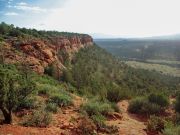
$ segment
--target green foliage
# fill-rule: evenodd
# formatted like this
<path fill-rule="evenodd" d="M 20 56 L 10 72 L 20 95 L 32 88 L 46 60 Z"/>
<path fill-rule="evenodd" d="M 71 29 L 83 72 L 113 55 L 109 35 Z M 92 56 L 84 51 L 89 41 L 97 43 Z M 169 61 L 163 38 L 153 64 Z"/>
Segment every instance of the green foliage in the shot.
<path fill-rule="evenodd" d="M 57 105 L 61 107 L 65 107 L 71 105 L 72 105 L 72 97 L 68 95 L 64 94 L 62 94 L 58 93 L 60 94 L 55 94 L 51 96 L 48 102 L 57 104 Z"/>
<path fill-rule="evenodd" d="M 23 109 L 35 109 L 37 107 L 37 103 L 36 100 L 38 100 L 34 97 L 27 97 L 22 100 L 20 101 L 19 102 L 16 108 L 16 111 Z"/>
<path fill-rule="evenodd" d="M 58 108 L 57 104 L 53 103 L 49 103 L 47 104 L 45 109 L 49 112 L 57 113 L 58 112 Z"/>
<path fill-rule="evenodd" d="M 45 68 L 45 69 L 44 73 L 58 80 L 59 80 L 60 75 L 60 71 L 56 63 L 52 63 L 52 64 Z"/>
<path fill-rule="evenodd" d="M 33 113 L 25 119 L 25 120 L 22 124 L 25 126 L 42 127 L 45 127 L 49 125 L 52 120 L 52 115 L 44 110 L 44 108 L 41 108 L 38 110 L 33 111 Z"/>
<path fill-rule="evenodd" d="M 179 45 L 179 41 L 178 39 L 174 40 L 166 40 L 168 39 L 160 40 L 155 40 L 151 39 L 147 40 L 148 39 L 134 40 L 129 39 L 123 40 L 122 39 L 116 40 L 118 39 L 111 40 L 106 39 L 102 40 L 95 40 L 95 42 L 103 48 L 107 49 L 110 52 L 114 55 L 115 55 L 123 59 L 128 60 L 137 59 L 135 60 L 144 61 L 149 59 L 152 60 L 161 60 L 159 61 L 166 60 L 180 60 L 179 53 L 178 53 L 180 50 Z"/>
<path fill-rule="evenodd" d="M 173 122 L 178 125 L 180 125 L 180 113 L 176 113 L 176 115 L 174 117 Z"/>
<path fill-rule="evenodd" d="M 105 127 L 105 122 L 106 118 L 102 115 L 92 115 L 91 118 L 96 125 L 96 126 L 101 127 Z"/>
<path fill-rule="evenodd" d="M 91 135 L 95 134 L 94 130 L 95 132 L 97 130 L 96 126 L 92 120 L 87 117 L 82 117 L 78 125 L 79 126 L 77 126 L 80 131 L 80 133 L 78 134 L 85 135 Z"/>
<path fill-rule="evenodd" d="M 162 131 L 164 128 L 165 124 L 165 120 L 163 118 L 153 115 L 151 116 L 150 117 L 150 118 L 147 123 L 147 129 L 150 131 Z"/>
<path fill-rule="evenodd" d="M 161 94 L 150 94 L 150 95 L 144 98 L 136 98 L 131 101 L 128 109 L 130 112 L 134 113 L 151 114 L 156 114 L 162 112 L 160 111 L 164 111 L 164 108 L 168 106 L 169 105 L 169 101 L 167 97 Z"/>
<path fill-rule="evenodd" d="M 125 99 L 129 98 L 130 95 L 131 94 L 126 91 L 128 90 L 122 90 L 121 87 L 117 86 L 119 85 L 114 85 L 113 84 L 109 85 L 107 92 L 107 99 L 111 102 L 117 102 L 123 99 Z"/>
<path fill-rule="evenodd" d="M 141 107 L 140 113 L 147 114 L 157 114 L 161 112 L 162 111 L 162 107 L 157 104 L 146 101 L 142 104 L 144 105 Z"/>
<path fill-rule="evenodd" d="M 34 29 L 28 29 L 24 28 L 14 27 L 14 25 L 9 25 L 3 22 L 0 25 L 0 34 L 5 35 L 3 36 L 8 36 L 6 35 L 10 36 L 17 37 L 19 36 L 24 37 L 25 35 L 31 37 L 41 38 L 44 39 L 50 37 L 64 36 L 65 37 L 78 36 L 76 35 L 81 36 L 88 36 L 85 34 L 71 33 L 65 32 L 49 31 L 38 31 Z"/>
<path fill-rule="evenodd" d="M 163 135 L 180 135 L 180 126 L 179 125 L 175 125 L 171 122 L 167 122 L 165 125 L 165 127 L 163 131 Z"/>
<path fill-rule="evenodd" d="M 149 102 L 154 103 L 162 107 L 167 107 L 169 105 L 169 101 L 168 97 L 162 94 L 155 94 L 153 93 L 149 95 L 148 98 Z"/>
<path fill-rule="evenodd" d="M 67 70 L 63 70 L 63 75 L 62 80 L 68 83 L 74 84 L 74 82 L 71 71 Z"/>
<path fill-rule="evenodd" d="M 82 106 L 82 109 L 86 111 L 85 112 L 90 116 L 97 115 L 104 115 L 104 116 L 108 114 L 110 112 L 114 111 L 111 106 L 110 104 L 98 101 L 90 101 L 88 102 Z"/>
<path fill-rule="evenodd" d="M 180 94 L 179 94 L 176 99 L 175 106 L 175 108 L 176 112 L 180 113 Z"/>
<path fill-rule="evenodd" d="M 11 114 L 13 109 L 23 100 L 29 95 L 32 93 L 35 88 L 35 84 L 34 83 L 30 78 L 29 76 L 25 76 L 20 72 L 17 70 L 15 66 L 9 65 L 0 65 L 0 108 L 4 115 L 5 119 L 5 121 L 3 122 L 10 123 L 12 122 L 12 116 Z"/>
<path fill-rule="evenodd" d="M 111 106 L 114 111 L 118 113 L 122 112 L 121 111 L 119 107 L 116 103 L 111 103 Z"/>
<path fill-rule="evenodd" d="M 40 95 L 44 95 L 49 96 L 53 93 L 54 93 L 58 92 L 58 88 L 55 86 L 53 86 L 49 84 L 40 84 L 38 85 L 37 86 L 39 96 Z"/>
<path fill-rule="evenodd" d="M 129 98 L 135 96 L 141 95 L 146 95 L 152 92 L 164 92 L 166 93 L 178 89 L 179 78 L 171 77 L 162 75 L 156 72 L 139 69 L 134 69 L 125 65 L 121 60 L 117 59 L 108 53 L 104 50 L 95 45 L 94 46 L 85 48 L 80 50 L 75 56 L 72 61 L 72 64 L 64 71 L 63 76 L 63 80 L 77 88 L 78 92 L 85 95 L 101 95 L 101 99 L 107 99 L 112 102 L 117 102 L 120 100 Z"/>
<path fill-rule="evenodd" d="M 136 98 L 132 100 L 131 101 L 129 105 L 128 110 L 129 111 L 132 113 L 140 113 L 142 107 L 145 101 L 145 99 L 143 98 Z"/>

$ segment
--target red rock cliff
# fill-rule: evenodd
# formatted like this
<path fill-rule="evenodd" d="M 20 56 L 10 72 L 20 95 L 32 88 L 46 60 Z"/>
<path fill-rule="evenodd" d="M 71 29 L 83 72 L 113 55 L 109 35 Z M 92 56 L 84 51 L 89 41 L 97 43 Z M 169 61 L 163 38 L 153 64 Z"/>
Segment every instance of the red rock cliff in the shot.
<path fill-rule="evenodd" d="M 8 40 L 6 45 L 5 52 L 5 62 L 10 63 L 15 63 L 19 62 L 20 63 L 24 62 L 24 63 L 28 64 L 31 69 L 41 74 L 44 73 L 45 68 L 53 63 L 55 63 L 61 72 L 63 68 L 65 68 L 63 64 L 65 60 L 65 57 L 71 60 L 74 54 L 74 53 L 78 52 L 79 49 L 93 45 L 93 40 L 90 36 L 86 35 L 82 35 L 84 36 L 75 36 L 65 37 L 61 36 L 57 37 L 51 37 L 47 40 L 35 39 L 29 39 L 25 41 L 18 41 L 15 39 Z M 19 53 L 15 53 L 18 49 Z"/>

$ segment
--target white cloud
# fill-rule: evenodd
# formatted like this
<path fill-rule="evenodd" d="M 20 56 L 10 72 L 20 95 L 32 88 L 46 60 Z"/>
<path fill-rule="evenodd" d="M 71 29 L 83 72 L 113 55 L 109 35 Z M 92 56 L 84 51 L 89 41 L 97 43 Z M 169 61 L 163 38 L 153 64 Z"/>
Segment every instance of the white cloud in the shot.
<path fill-rule="evenodd" d="M 14 0 L 8 0 L 8 4 L 11 4 L 13 1 Z"/>
<path fill-rule="evenodd" d="M 132 0 L 74 0 L 69 0 L 62 9 L 60 8 L 49 14 L 48 13 L 43 22 L 47 25 L 43 29 L 57 29 L 61 31 L 70 31 L 88 33 L 101 33 L 113 35 L 126 36 L 145 36 L 160 35 L 178 33 L 180 32 L 180 18 L 178 17 L 180 12 L 180 7 L 179 9 L 180 1 L 178 0 Z"/>
<path fill-rule="evenodd" d="M 19 2 L 21 3 L 17 3 L 17 5 L 22 6 L 28 5 L 28 4 L 24 2 Z"/>
<path fill-rule="evenodd" d="M 14 12 L 8 12 L 3 15 L 10 16 L 15 16 L 20 15 L 18 13 Z"/>
<path fill-rule="evenodd" d="M 37 6 L 27 4 L 23 2 L 18 3 L 12 7 L 17 10 L 24 11 L 23 14 L 24 19 L 18 19 L 22 20 L 21 25 L 41 29 L 51 30 L 68 31 L 86 33 L 101 33 L 110 35 L 121 36 L 134 36 L 138 37 L 145 36 L 152 36 L 168 34 L 180 33 L 180 20 L 179 16 L 180 10 L 179 6 L 180 4 L 180 0 L 67 0 L 62 4 L 61 0 L 53 1 L 50 7 L 51 0 L 38 0 L 42 2 L 36 2 Z M 30 14 L 32 13 L 40 13 L 38 14 Z M 48 7 L 47 9 L 41 7 Z"/>
<path fill-rule="evenodd" d="M 13 7 L 19 10 L 28 11 L 36 13 L 46 12 L 47 10 L 38 6 L 33 6 L 26 4 L 28 3 L 20 2 L 19 4 L 18 2 L 16 6 Z"/>

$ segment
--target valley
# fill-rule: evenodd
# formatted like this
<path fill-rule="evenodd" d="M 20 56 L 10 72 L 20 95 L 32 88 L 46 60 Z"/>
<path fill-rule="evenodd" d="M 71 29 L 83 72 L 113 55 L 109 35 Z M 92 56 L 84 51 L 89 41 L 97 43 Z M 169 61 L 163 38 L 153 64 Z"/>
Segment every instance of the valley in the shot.
<path fill-rule="evenodd" d="M 142 57 L 136 54 L 132 57 L 131 50 L 124 51 L 120 49 L 125 54 L 123 58 L 119 56 L 122 55 L 117 48 L 110 48 L 120 54 L 117 58 L 116 54 L 108 49 L 108 44 L 114 46 L 107 41 L 105 46 L 93 39 L 90 35 L 74 33 L 51 31 L 41 31 L 33 29 L 15 27 L 2 22 L 0 25 L 0 74 L 0 135 L 8 134 L 21 135 L 32 134 L 36 135 L 40 134 L 51 135 L 55 135 L 59 134 L 64 135 L 122 135 L 158 135 L 162 134 L 167 135 L 179 135 L 179 112 L 180 98 L 179 53 L 168 53 L 165 57 L 170 56 L 167 60 L 164 56 L 164 52 L 158 53 L 150 53 L 146 50 Z M 173 48 L 169 50 L 178 51 L 179 48 Z M 167 53 L 167 46 L 163 50 Z M 172 105 L 171 99 L 175 100 Z M 174 46 L 178 47 L 176 41 Z"/>

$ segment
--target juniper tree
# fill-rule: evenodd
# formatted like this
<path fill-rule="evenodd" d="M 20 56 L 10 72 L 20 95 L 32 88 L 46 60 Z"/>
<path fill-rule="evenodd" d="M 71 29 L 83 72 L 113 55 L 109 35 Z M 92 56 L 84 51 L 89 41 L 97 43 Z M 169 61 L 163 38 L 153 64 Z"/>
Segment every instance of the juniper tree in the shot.
<path fill-rule="evenodd" d="M 10 67 L 7 65 L 1 65 L 0 68 L 0 109 L 2 112 L 4 116 L 4 123 L 11 124 L 12 122 L 12 110 L 17 106 L 19 102 L 26 98 L 27 96 L 31 94 L 34 89 L 34 83 L 29 79 L 31 78 L 26 78 L 25 76 L 21 74 L 17 71 L 13 70 L 13 69 L 10 65 Z"/>

